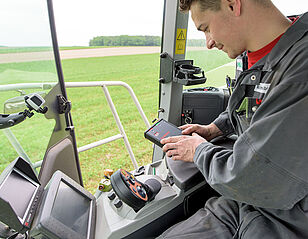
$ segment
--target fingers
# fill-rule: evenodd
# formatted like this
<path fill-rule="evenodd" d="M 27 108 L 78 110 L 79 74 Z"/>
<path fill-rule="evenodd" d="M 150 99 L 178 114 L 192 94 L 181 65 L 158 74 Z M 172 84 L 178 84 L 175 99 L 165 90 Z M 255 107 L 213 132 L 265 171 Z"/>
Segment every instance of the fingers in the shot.
<path fill-rule="evenodd" d="M 176 160 L 189 161 L 184 159 L 186 158 L 182 157 L 185 155 L 181 155 L 184 153 L 180 151 L 182 150 L 180 150 L 175 148 L 170 148 L 172 149 L 168 149 L 166 152 L 166 156 L 169 157 L 171 157 L 173 161 L 174 160 Z M 173 146 L 169 146 L 171 147 L 175 147 L 175 144 L 171 145 Z"/>
<path fill-rule="evenodd" d="M 179 142 L 189 137 L 192 137 L 190 136 L 175 136 L 171 137 L 165 138 L 160 141 L 160 143 L 164 145 L 162 149 L 163 149 L 164 152 L 169 152 L 169 151 L 171 152 L 170 150 L 174 150 L 172 152 L 175 153 L 174 152 L 175 147 L 176 148 L 178 148 L 178 142 Z M 172 154 L 168 153 L 170 154 L 168 155 L 174 155 Z"/>
<path fill-rule="evenodd" d="M 181 160 L 183 161 L 181 156 L 177 155 L 172 155 L 172 158 L 174 161 Z"/>
<path fill-rule="evenodd" d="M 171 157 L 177 156 L 178 154 L 177 150 L 175 149 L 169 149 L 171 150 L 167 150 L 166 155 L 166 156 Z"/>
<path fill-rule="evenodd" d="M 161 141 L 166 143 L 163 147 L 163 151 L 166 152 L 166 156 L 168 157 L 172 157 L 173 160 L 179 160 L 187 162 L 193 162 L 193 158 L 194 156 L 195 150 L 198 146 L 200 144 L 206 141 L 206 140 L 197 134 L 193 132 L 193 136 L 179 136 L 167 138 Z"/>
<path fill-rule="evenodd" d="M 163 149 L 164 152 L 167 152 L 167 156 L 169 156 L 169 158 L 172 154 L 173 151 L 173 154 L 176 147 L 176 143 L 168 143 L 164 145 L 162 149 Z"/>
<path fill-rule="evenodd" d="M 193 126 L 193 124 L 186 124 L 178 127 L 183 130 L 189 127 Z"/>
<path fill-rule="evenodd" d="M 192 136 L 175 136 L 162 139 L 160 142 L 160 143 L 164 145 L 162 149 L 163 149 L 164 152 L 166 152 L 171 149 L 177 148 L 178 147 L 178 143 L 184 143 L 179 141 L 188 140 L 192 138 L 190 137 L 194 136 L 198 138 L 203 141 L 206 140 L 198 134 L 196 133 L 192 133 Z M 190 141 L 185 141 L 188 142 Z"/>
<path fill-rule="evenodd" d="M 192 134 L 192 133 L 197 131 L 198 127 L 198 125 L 194 124 L 190 125 L 187 125 L 187 127 L 183 128 L 182 134 L 187 135 Z"/>
<path fill-rule="evenodd" d="M 172 160 L 183 160 L 182 155 L 181 157 L 178 151 L 179 150 L 169 150 L 166 152 L 166 156 L 171 157 L 172 157 Z"/>
<path fill-rule="evenodd" d="M 162 149 L 163 149 L 164 152 L 166 152 L 170 150 L 175 148 L 176 143 L 182 140 L 183 138 L 183 136 L 173 136 L 175 137 L 170 137 L 162 139 L 160 142 L 160 143 L 164 145 Z M 169 154 L 170 156 L 170 153 Z"/>
<path fill-rule="evenodd" d="M 174 143 L 175 143 L 183 139 L 183 137 L 186 137 L 184 136 L 175 136 L 171 137 L 165 138 L 160 141 L 161 144 Z"/>

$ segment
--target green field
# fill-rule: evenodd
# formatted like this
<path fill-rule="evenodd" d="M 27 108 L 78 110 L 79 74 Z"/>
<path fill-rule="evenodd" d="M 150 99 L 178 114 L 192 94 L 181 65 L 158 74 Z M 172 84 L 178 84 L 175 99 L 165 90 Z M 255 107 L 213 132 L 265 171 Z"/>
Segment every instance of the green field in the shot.
<path fill-rule="evenodd" d="M 94 81 L 124 81 L 132 87 L 149 121 L 157 117 L 158 102 L 159 54 L 120 56 L 63 60 L 62 65 L 65 80 L 73 82 Z M 106 138 L 119 133 L 101 88 L 81 88 L 67 89 L 69 99 L 72 103 L 72 116 L 75 127 L 78 147 Z M 103 175 L 103 169 L 110 168 L 115 170 L 119 168 L 132 169 L 132 165 L 122 139 L 79 154 L 85 187 L 93 193 Z M 108 87 L 109 90 L 139 165 L 147 164 L 151 161 L 152 151 L 152 144 L 143 138 L 143 133 L 146 127 L 126 89 L 119 87 Z M 14 133 L 31 159 L 35 161 L 41 160 L 47 145 L 49 136 L 54 125 L 53 121 L 44 120 L 42 116 L 35 115 L 32 119 L 11 129 Z M 207 71 L 231 61 L 222 53 L 217 51 L 187 52 L 187 59 L 195 59 L 195 65 L 201 66 Z M 6 68 L 16 70 L 37 72 L 43 69 L 46 74 L 55 70 L 43 64 L 35 68 L 30 61 L 29 63 L 4 64 L 0 65 L 0 77 Z M 0 170 L 2 171 L 7 164 L 17 156 L 5 137 L 1 134 L 0 149 Z M 224 84 L 226 74 L 230 74 L 234 71 L 234 67 L 226 67 L 221 73 L 213 72 L 209 73 L 206 85 L 219 86 Z"/>
<path fill-rule="evenodd" d="M 35 52 L 51 51 L 53 50 L 52 47 L 10 47 L 0 46 L 0 54 L 15 53 Z M 65 47 L 59 47 L 59 50 L 71 50 L 86 49 L 103 48 L 107 48 L 110 46 L 69 46 Z M 120 46 L 113 46 L 116 47 L 122 47 Z"/>

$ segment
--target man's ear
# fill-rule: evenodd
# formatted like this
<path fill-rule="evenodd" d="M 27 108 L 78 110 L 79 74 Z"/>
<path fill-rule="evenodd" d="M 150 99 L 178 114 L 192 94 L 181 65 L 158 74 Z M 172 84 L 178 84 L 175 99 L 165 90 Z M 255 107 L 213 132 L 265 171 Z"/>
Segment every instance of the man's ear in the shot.
<path fill-rule="evenodd" d="M 235 16 L 240 16 L 241 14 L 241 1 L 243 0 L 223 0 L 221 1 L 225 1 L 227 5 L 229 11 L 231 11 L 231 13 Z"/>

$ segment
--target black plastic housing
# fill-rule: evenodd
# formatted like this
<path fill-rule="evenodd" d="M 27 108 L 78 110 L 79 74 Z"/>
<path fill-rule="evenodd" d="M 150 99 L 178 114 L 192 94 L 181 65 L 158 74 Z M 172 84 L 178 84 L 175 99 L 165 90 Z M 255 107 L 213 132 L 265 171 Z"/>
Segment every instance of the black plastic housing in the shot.
<path fill-rule="evenodd" d="M 160 142 L 163 138 L 182 135 L 182 130 L 178 128 L 178 127 L 167 121 L 163 119 L 160 119 L 158 122 L 153 125 L 147 130 L 144 133 L 144 137 L 148 139 L 157 145 L 161 147 L 163 147 L 163 146 Z"/>
<path fill-rule="evenodd" d="M 44 192 L 41 204 L 32 226 L 30 233 L 31 238 L 36 239 L 46 238 L 53 239 L 93 239 L 95 236 L 96 214 L 96 200 L 94 196 L 76 182 L 60 171 L 56 171 L 46 188 Z"/>
<path fill-rule="evenodd" d="M 197 88 L 187 89 L 183 91 L 182 114 L 181 120 L 181 124 L 191 123 L 196 124 L 201 124 L 205 125 L 210 123 L 217 118 L 218 115 L 226 109 L 228 102 L 230 96 L 227 90 L 217 88 L 213 87 L 203 87 Z"/>

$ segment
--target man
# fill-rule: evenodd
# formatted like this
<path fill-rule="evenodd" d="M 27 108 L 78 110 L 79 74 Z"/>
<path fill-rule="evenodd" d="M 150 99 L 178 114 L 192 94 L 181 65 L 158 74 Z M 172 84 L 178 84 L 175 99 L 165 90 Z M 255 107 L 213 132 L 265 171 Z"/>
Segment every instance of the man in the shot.
<path fill-rule="evenodd" d="M 204 208 L 188 219 L 172 227 L 162 234 L 159 238 L 213 238 L 217 239 L 240 238 L 255 239 L 280 238 L 308 238 L 308 91 L 308 13 L 291 20 L 283 16 L 270 0 L 180 0 L 181 10 L 190 12 L 197 29 L 205 33 L 207 47 L 211 49 L 215 47 L 227 53 L 233 59 L 245 51 L 248 55 L 250 68 L 242 73 L 237 80 L 236 86 L 230 98 L 227 111 L 222 113 L 212 124 L 204 126 L 198 125 L 190 125 L 182 126 L 184 136 L 167 138 L 161 141 L 166 155 L 176 160 L 194 162 L 203 174 L 206 180 L 222 197 L 209 199 Z M 221 135 L 226 135 L 236 133 L 238 138 L 232 150 L 210 144 L 209 140 Z"/>

